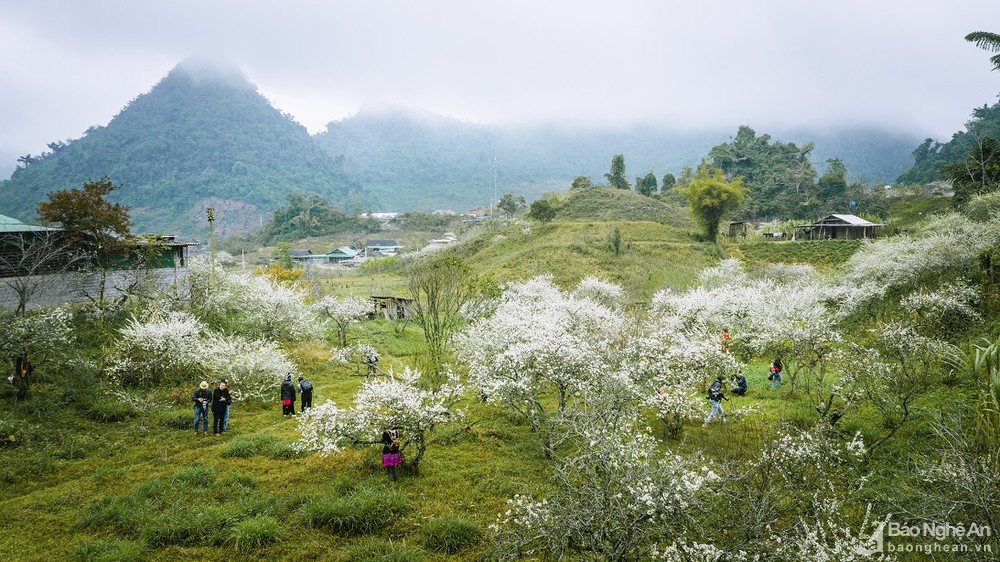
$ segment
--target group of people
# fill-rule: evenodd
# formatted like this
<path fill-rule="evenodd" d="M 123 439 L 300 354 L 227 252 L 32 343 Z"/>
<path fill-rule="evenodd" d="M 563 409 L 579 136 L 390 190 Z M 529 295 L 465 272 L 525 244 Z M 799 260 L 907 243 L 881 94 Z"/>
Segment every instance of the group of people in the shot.
<path fill-rule="evenodd" d="M 710 412 L 703 425 L 707 426 L 714 418 L 719 417 L 724 424 L 726 420 L 725 413 L 721 402 L 730 400 L 725 395 L 724 377 L 720 374 L 709 388 L 707 398 L 710 402 L 711 406 Z M 768 379 L 771 383 L 771 389 L 779 389 L 781 385 L 781 374 L 783 367 L 782 358 L 778 357 L 770 364 Z M 738 396 L 744 396 L 749 388 L 744 374 L 740 372 L 731 376 L 732 384 L 731 393 Z"/>
<path fill-rule="evenodd" d="M 211 411 L 213 420 L 213 435 L 217 436 L 228 430 L 229 407 L 232 400 L 227 379 L 221 379 L 215 389 L 210 389 L 208 381 L 202 381 L 193 394 L 192 399 L 194 403 L 194 434 L 199 435 L 199 422 L 202 426 L 203 435 L 208 435 L 208 412 Z"/>
<path fill-rule="evenodd" d="M 295 404 L 297 391 L 301 399 L 301 406 L 300 411 L 304 411 L 308 408 L 312 408 L 312 398 L 313 388 L 312 383 L 303 377 L 299 375 L 297 387 L 292 381 L 292 374 L 287 372 L 280 388 L 280 395 L 282 406 L 282 412 L 284 416 L 295 416 Z"/>

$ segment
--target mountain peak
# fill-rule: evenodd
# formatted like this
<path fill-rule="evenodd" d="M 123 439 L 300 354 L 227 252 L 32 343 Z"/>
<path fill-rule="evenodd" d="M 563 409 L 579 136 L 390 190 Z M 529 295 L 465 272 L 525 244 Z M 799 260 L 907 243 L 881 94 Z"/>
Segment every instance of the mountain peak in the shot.
<path fill-rule="evenodd" d="M 195 55 L 184 59 L 171 70 L 167 77 L 182 77 L 188 79 L 196 85 L 211 84 L 221 84 L 236 87 L 256 89 L 250 82 L 245 73 L 234 63 L 225 59 L 199 55 Z"/>

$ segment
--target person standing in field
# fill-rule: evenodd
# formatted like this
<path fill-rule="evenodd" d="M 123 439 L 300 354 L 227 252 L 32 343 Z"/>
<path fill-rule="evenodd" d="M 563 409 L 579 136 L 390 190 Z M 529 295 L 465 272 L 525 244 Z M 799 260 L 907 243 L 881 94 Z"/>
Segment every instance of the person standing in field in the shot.
<path fill-rule="evenodd" d="M 201 381 L 199 388 L 195 390 L 192 396 L 192 400 L 194 403 L 194 430 L 196 435 L 198 435 L 198 431 L 199 420 L 202 424 L 202 430 L 206 436 L 208 432 L 208 409 L 212 402 L 212 393 L 209 389 L 209 385 L 207 381 Z"/>
<path fill-rule="evenodd" d="M 284 416 L 295 416 L 294 404 L 296 397 L 296 390 L 291 378 L 291 373 L 286 373 L 284 380 L 281 386 L 280 394 L 283 411 Z"/>
<path fill-rule="evenodd" d="M 382 453 L 382 463 L 386 470 L 392 481 L 397 481 L 396 466 L 401 464 L 401 455 L 399 451 L 400 442 L 397 430 L 394 423 L 391 423 L 386 431 L 383 432 L 382 437 L 383 448 Z"/>
<path fill-rule="evenodd" d="M 312 398 L 313 386 L 311 382 L 300 375 L 298 378 L 298 388 L 301 398 L 301 407 L 300 411 L 304 411 L 312 406 Z"/>
<path fill-rule="evenodd" d="M 720 417 L 723 423 L 726 423 L 725 413 L 720 402 L 724 399 L 729 400 L 723 395 L 724 388 L 723 383 L 724 379 L 723 375 L 719 375 L 709 388 L 708 394 L 708 398 L 711 404 L 711 410 L 709 415 L 704 422 L 704 426 L 707 426 L 716 416 Z"/>
<path fill-rule="evenodd" d="M 211 406 L 213 421 L 213 435 L 218 436 L 225 431 L 225 417 L 228 405 L 231 399 L 229 391 L 226 382 L 220 381 L 217 388 L 213 390 Z"/>

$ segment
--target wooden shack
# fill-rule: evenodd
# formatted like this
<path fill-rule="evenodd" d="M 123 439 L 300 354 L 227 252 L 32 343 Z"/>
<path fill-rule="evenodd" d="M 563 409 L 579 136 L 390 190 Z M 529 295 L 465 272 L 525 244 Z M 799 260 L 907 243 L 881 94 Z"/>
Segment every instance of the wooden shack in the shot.
<path fill-rule="evenodd" d="M 807 239 L 817 240 L 832 239 L 854 239 L 873 238 L 877 237 L 877 228 L 886 225 L 881 223 L 873 223 L 854 215 L 844 214 L 832 214 L 811 224 L 803 225 L 799 228 Z"/>
<path fill-rule="evenodd" d="M 375 317 L 381 316 L 387 320 L 394 320 L 401 319 L 408 320 L 412 319 L 414 299 L 405 297 L 387 296 L 372 296 Z"/>

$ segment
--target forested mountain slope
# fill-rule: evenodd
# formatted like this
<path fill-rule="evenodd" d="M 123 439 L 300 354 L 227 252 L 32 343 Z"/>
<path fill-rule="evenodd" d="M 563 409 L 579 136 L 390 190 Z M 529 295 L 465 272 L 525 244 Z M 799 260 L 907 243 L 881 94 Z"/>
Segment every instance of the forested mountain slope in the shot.
<path fill-rule="evenodd" d="M 0 206 L 5 213 L 33 221 L 35 204 L 52 191 L 78 187 L 86 180 L 107 176 L 119 187 L 112 200 L 131 205 L 136 230 L 195 232 L 206 230 L 205 207 L 216 207 L 217 229 L 224 233 L 258 225 L 262 214 L 267 214 L 283 201 L 289 190 L 321 195 L 345 207 L 375 203 L 316 146 L 306 129 L 273 107 L 238 70 L 188 59 L 177 66 L 147 93 L 134 98 L 106 127 L 91 127 L 82 138 L 66 143 L 51 143 L 52 151 L 29 161 L 0 186 Z"/>

